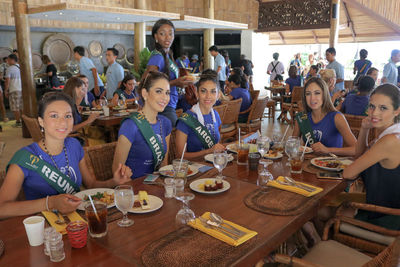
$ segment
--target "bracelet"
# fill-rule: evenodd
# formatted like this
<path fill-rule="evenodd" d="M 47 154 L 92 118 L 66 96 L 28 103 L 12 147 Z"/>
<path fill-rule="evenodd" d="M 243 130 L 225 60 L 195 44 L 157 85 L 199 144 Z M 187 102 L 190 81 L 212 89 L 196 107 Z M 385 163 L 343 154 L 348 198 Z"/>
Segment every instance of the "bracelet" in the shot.
<path fill-rule="evenodd" d="M 49 197 L 47 194 L 46 199 L 46 210 L 49 211 L 50 211 L 49 208 L 48 203 Z"/>

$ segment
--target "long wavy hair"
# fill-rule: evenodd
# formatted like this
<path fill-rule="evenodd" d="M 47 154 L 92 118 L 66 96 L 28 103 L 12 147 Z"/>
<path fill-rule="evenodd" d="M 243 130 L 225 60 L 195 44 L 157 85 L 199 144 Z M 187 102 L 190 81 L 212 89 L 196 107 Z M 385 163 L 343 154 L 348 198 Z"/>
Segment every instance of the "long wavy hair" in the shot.
<path fill-rule="evenodd" d="M 161 26 L 166 25 L 168 25 L 172 27 L 175 34 L 175 29 L 174 25 L 170 20 L 166 19 L 159 19 L 154 25 L 152 29 L 152 36 L 154 40 L 155 41 L 155 34 L 157 33 Z M 169 67 L 169 61 L 166 53 L 158 42 L 155 42 L 155 44 L 155 49 L 161 53 L 163 57 L 164 61 L 164 73 L 169 77 L 170 72 Z M 168 53 L 171 59 L 174 61 L 172 52 L 170 50 Z"/>
<path fill-rule="evenodd" d="M 308 112 L 312 112 L 311 108 L 307 105 L 306 96 L 306 89 L 313 83 L 314 83 L 320 87 L 322 91 L 323 101 L 322 107 L 321 108 L 323 113 L 328 113 L 336 110 L 331 100 L 330 94 L 329 91 L 328 86 L 324 80 L 320 78 L 315 77 L 311 77 L 306 83 L 304 87 L 302 99 L 303 109 L 307 111 Z"/>

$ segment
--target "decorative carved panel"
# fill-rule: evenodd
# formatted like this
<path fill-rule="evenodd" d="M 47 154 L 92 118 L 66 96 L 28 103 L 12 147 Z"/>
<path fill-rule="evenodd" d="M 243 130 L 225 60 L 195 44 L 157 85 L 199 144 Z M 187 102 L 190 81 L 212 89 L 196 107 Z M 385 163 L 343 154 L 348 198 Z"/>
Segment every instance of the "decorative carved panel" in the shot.
<path fill-rule="evenodd" d="M 278 1 L 260 3 L 259 8 L 258 31 L 265 32 L 277 31 L 296 30 L 327 28 L 331 27 L 330 26 L 331 0 L 284 0 Z"/>

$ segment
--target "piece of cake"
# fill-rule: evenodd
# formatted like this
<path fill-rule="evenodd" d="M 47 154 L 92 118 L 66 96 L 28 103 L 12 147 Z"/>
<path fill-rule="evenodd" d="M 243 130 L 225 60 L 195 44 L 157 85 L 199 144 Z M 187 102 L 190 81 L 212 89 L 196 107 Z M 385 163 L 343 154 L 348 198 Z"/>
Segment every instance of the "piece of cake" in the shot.
<path fill-rule="evenodd" d="M 139 199 L 142 209 L 150 209 L 149 200 L 148 195 L 146 191 L 139 191 Z"/>

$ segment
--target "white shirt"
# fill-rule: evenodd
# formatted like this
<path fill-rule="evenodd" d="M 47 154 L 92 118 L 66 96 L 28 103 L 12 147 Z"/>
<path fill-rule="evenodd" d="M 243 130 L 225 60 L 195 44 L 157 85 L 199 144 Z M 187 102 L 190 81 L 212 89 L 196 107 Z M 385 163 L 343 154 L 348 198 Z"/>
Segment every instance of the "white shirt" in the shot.
<path fill-rule="evenodd" d="M 5 77 L 10 79 L 9 81 L 9 85 L 8 89 L 9 93 L 15 92 L 18 91 L 22 91 L 20 69 L 18 64 L 14 65 L 12 65 L 7 68 Z"/>
<path fill-rule="evenodd" d="M 268 66 L 268 67 L 267 71 L 271 71 L 270 78 L 271 82 L 273 79 L 274 81 L 277 74 L 278 74 L 282 75 L 284 72 L 284 67 L 283 63 L 277 60 L 273 60 Z M 274 71 L 272 71 L 275 68 L 272 66 L 276 66 Z"/>

